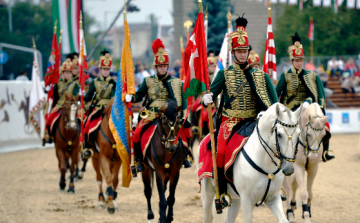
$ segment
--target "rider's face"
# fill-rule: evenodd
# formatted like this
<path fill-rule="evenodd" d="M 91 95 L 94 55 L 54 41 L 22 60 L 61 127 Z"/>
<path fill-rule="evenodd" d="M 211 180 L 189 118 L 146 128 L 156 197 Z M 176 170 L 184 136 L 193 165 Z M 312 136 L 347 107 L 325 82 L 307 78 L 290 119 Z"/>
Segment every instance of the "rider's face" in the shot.
<path fill-rule="evenodd" d="M 108 77 L 110 74 L 110 69 L 108 68 L 101 68 L 100 70 L 103 77 Z"/>
<path fill-rule="evenodd" d="M 69 80 L 72 76 L 72 71 L 66 71 L 68 70 L 64 71 L 63 72 L 63 76 L 65 80 Z"/>
<path fill-rule="evenodd" d="M 209 74 L 213 74 L 215 72 L 216 66 L 213 64 L 208 66 L 208 70 Z"/>
<path fill-rule="evenodd" d="M 77 75 L 79 72 L 79 68 L 73 68 L 72 70 L 72 74 L 75 75 Z"/>
<path fill-rule="evenodd" d="M 303 66 L 303 59 L 301 58 L 297 59 L 295 59 L 292 61 L 294 68 L 298 70 L 302 68 Z"/>
<path fill-rule="evenodd" d="M 165 75 L 167 73 L 168 69 L 168 65 L 158 65 L 157 67 L 156 65 L 156 69 L 158 73 L 158 74 L 163 75 Z"/>
<path fill-rule="evenodd" d="M 234 61 L 236 62 L 234 63 L 239 63 L 240 61 L 240 64 L 246 63 L 248 56 L 248 49 L 239 49 L 232 52 L 232 54 L 236 54 L 234 56 L 238 59 Z"/>

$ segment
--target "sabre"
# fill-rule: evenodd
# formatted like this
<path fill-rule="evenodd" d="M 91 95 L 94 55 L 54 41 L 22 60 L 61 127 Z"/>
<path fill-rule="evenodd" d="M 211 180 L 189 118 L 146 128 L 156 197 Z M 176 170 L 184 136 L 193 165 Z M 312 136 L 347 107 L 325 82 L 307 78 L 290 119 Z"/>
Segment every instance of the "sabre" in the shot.
<path fill-rule="evenodd" d="M 81 118 L 80 116 L 81 126 L 81 135 L 80 140 L 81 154 L 83 154 L 84 146 L 84 127 L 83 123 L 84 107 L 84 71 L 83 67 L 84 59 L 83 57 L 84 47 L 83 43 L 84 39 L 83 27 L 82 20 L 82 11 L 80 11 L 80 19 L 79 23 L 80 33 L 79 31 L 80 37 L 80 72 L 79 70 L 80 75 L 79 76 L 81 88 L 80 92 L 81 100 L 80 98 L 81 107 L 80 112 Z"/>

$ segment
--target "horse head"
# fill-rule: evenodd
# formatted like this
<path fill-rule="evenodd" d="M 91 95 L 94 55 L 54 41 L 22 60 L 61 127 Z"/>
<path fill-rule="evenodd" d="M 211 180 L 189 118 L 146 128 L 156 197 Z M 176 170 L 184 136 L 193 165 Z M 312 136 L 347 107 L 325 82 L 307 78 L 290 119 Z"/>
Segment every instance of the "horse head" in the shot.
<path fill-rule="evenodd" d="M 174 142 L 181 126 L 181 118 L 178 113 L 182 110 L 181 106 L 177 106 L 177 105 L 173 100 L 169 99 L 168 99 L 162 107 L 160 108 L 159 123 L 160 130 L 162 134 L 162 142 L 166 148 L 170 153 L 174 153 L 176 150 L 178 146 L 179 141 L 175 144 Z"/>
<path fill-rule="evenodd" d="M 65 128 L 68 130 L 72 130 L 76 129 L 76 114 L 78 106 L 79 95 L 75 97 L 71 94 L 65 94 L 65 102 L 62 109 L 62 113 L 65 120 Z"/>
<path fill-rule="evenodd" d="M 264 114 L 260 121 L 259 125 L 264 133 L 264 139 L 268 138 L 268 146 L 273 153 L 272 159 L 275 164 L 282 168 L 283 173 L 287 176 L 291 175 L 294 171 L 293 163 L 295 162 L 297 152 L 298 140 L 301 131 L 300 130 L 299 119 L 301 115 L 302 111 L 302 106 L 293 112 L 280 103 L 276 103 L 269 108 Z M 270 129 L 270 132 L 264 131 L 266 129 Z M 279 163 L 274 162 L 278 158 Z"/>
<path fill-rule="evenodd" d="M 323 138 L 326 134 L 325 128 L 325 124 L 328 120 L 329 116 L 324 116 L 318 103 L 312 103 L 309 107 L 305 109 L 301 117 L 301 141 L 304 146 L 304 151 L 307 155 L 310 160 L 314 160 L 318 158 L 318 154 L 320 147 L 321 142 Z"/>

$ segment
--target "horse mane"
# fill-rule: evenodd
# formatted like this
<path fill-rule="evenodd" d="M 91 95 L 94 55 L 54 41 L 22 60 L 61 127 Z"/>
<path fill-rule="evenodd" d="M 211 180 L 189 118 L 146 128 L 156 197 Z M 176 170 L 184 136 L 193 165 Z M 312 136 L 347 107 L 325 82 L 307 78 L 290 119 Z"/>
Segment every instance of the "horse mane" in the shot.
<path fill-rule="evenodd" d="M 177 105 L 172 99 L 168 99 L 166 102 L 167 106 L 165 113 L 165 116 L 171 121 L 175 121 L 176 119 L 176 113 L 177 113 L 176 109 Z"/>
<path fill-rule="evenodd" d="M 107 114 L 110 110 L 111 112 L 111 110 L 113 103 L 115 97 L 113 97 L 113 99 L 112 97 L 106 106 L 103 111 L 103 114 Z"/>

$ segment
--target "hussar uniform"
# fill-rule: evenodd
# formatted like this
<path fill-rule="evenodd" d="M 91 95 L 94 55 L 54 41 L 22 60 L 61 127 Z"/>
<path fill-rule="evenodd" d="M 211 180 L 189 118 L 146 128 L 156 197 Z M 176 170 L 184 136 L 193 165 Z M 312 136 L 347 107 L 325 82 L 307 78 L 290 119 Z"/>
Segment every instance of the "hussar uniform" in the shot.
<path fill-rule="evenodd" d="M 55 84 L 53 89 L 54 99 L 52 106 L 52 109 L 46 121 L 46 127 L 49 134 L 51 136 L 52 131 L 53 127 L 57 120 L 60 116 L 61 115 L 60 110 L 63 106 L 65 102 L 65 94 L 72 94 L 74 97 L 78 95 L 79 91 L 80 88 L 78 83 L 71 78 L 69 80 L 65 80 L 63 77 L 59 82 Z M 61 67 L 60 70 L 60 74 L 64 71 L 72 71 L 72 63 L 70 59 L 69 58 L 64 62 L 63 62 Z"/>
<path fill-rule="evenodd" d="M 84 129 L 85 137 L 85 142 L 84 159 L 89 158 L 90 148 L 95 148 L 95 144 L 94 141 L 99 127 L 101 123 L 102 115 L 104 109 L 110 100 L 115 94 L 116 82 L 109 76 L 107 77 L 101 76 L 93 80 L 90 85 L 89 89 L 84 98 L 84 102 L 91 102 L 91 105 L 88 110 L 89 114 L 85 121 L 85 131 Z M 100 59 L 99 68 L 106 68 L 110 69 L 112 64 L 112 59 L 108 51 L 103 51 Z"/>
<path fill-rule="evenodd" d="M 236 57 L 235 50 L 242 49 L 249 49 L 249 44 L 248 35 L 246 31 L 247 20 L 240 16 L 236 21 L 236 30 L 229 35 L 229 51 L 233 51 L 234 55 L 234 64 L 227 68 L 219 71 L 211 85 L 210 90 L 212 94 L 212 100 L 215 101 L 219 94 L 222 93 L 221 103 L 219 105 L 215 137 L 217 137 L 217 158 L 218 175 L 220 195 L 226 194 L 227 186 L 227 179 L 232 180 L 226 176 L 226 171 L 233 163 L 237 154 L 245 143 L 255 126 L 258 113 L 265 110 L 278 101 L 277 96 L 269 76 L 261 70 L 253 69 L 246 60 L 242 65 Z M 206 146 L 210 146 L 210 136 L 206 136 L 201 144 Z M 203 177 L 201 167 L 199 167 L 199 178 Z M 225 153 L 227 158 L 230 153 L 230 159 L 225 162 Z M 225 199 L 222 199 L 223 206 L 227 206 Z M 206 160 L 199 160 L 199 163 L 205 161 Z M 205 97 L 211 97 L 208 93 Z M 245 131 L 239 131 L 241 127 Z"/>
<path fill-rule="evenodd" d="M 146 150 L 150 142 L 156 127 L 155 126 L 158 119 L 160 109 L 165 103 L 169 99 L 173 100 L 177 105 L 182 107 L 181 116 L 184 120 L 186 105 L 186 101 L 183 96 L 183 84 L 181 80 L 167 74 L 163 75 L 156 74 L 152 76 L 146 77 L 134 96 L 131 102 L 136 103 L 142 101 L 145 96 L 145 107 L 148 112 L 148 116 L 145 118 L 140 120 L 135 130 L 133 139 L 135 151 L 136 160 L 138 164 L 137 168 L 139 172 L 142 172 L 144 167 L 142 163 L 143 157 L 145 156 Z M 165 49 L 165 47 L 160 39 L 154 41 L 152 46 L 154 55 L 154 66 L 163 65 L 169 65 L 169 60 L 168 53 Z M 189 138 L 191 134 L 189 126 L 184 126 L 188 128 L 182 128 L 180 135 L 184 147 L 188 147 Z M 189 165 L 188 160 L 186 160 L 186 167 Z M 188 155 L 188 151 L 186 148 L 185 151 Z"/>
<path fill-rule="evenodd" d="M 280 99 L 280 102 L 293 111 L 297 109 L 302 103 L 306 102 L 310 104 L 315 102 L 319 104 L 325 116 L 325 94 L 323 86 L 319 76 L 315 72 L 302 69 L 297 70 L 293 67 L 287 71 L 282 73 L 279 79 L 279 81 L 276 87 L 276 92 Z M 292 38 L 293 44 L 289 47 L 288 52 L 291 61 L 299 58 L 304 59 L 304 54 L 303 47 L 301 43 L 301 37 L 296 33 Z M 328 154 L 330 134 L 330 127 L 328 121 L 325 128 L 327 133 L 322 142 L 324 147 L 323 161 L 329 160 L 335 157 Z"/>

